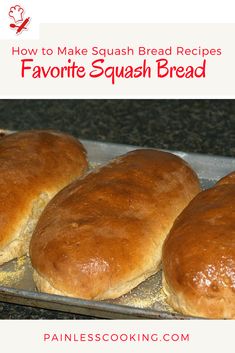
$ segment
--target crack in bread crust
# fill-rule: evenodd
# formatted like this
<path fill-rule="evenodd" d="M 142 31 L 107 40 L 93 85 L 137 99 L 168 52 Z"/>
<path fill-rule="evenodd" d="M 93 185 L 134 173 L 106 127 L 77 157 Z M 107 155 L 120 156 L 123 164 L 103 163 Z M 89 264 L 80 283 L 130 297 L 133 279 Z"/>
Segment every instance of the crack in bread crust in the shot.
<path fill-rule="evenodd" d="M 78 178 L 88 169 L 88 164 L 86 156 L 86 151 L 81 143 L 74 137 L 70 135 L 50 130 L 29 130 L 10 134 L 0 139 L 0 264 L 4 263 L 24 254 L 28 251 L 29 243 L 32 234 L 43 209 L 51 198 L 64 187 Z"/>
<path fill-rule="evenodd" d="M 32 202 L 32 206 L 31 211 L 24 223 L 19 225 L 19 231 L 13 235 L 13 240 L 9 243 L 2 249 L 0 251 L 0 265 L 1 265 L 11 260 L 24 255 L 28 253 L 29 245 L 30 240 L 39 218 L 42 212 L 47 204 L 54 194 L 41 193 L 37 199 Z"/>

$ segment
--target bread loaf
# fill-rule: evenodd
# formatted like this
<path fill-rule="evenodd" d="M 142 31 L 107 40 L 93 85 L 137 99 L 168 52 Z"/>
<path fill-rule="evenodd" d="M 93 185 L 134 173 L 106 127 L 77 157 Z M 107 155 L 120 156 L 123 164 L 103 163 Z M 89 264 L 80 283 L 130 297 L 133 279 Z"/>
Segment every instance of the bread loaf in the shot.
<path fill-rule="evenodd" d="M 29 245 L 29 240 L 34 229 L 36 223 L 43 209 L 50 199 L 61 189 L 76 178 L 80 176 L 87 168 L 86 154 L 82 145 L 74 138 L 68 135 L 56 132 L 48 131 L 29 131 L 11 134 L 0 139 L 0 250 L 0 264 L 21 256 L 26 253 Z"/>
<path fill-rule="evenodd" d="M 196 196 L 177 219 L 164 244 L 163 253 L 163 270 L 164 274 L 163 283 L 164 290 L 167 295 L 169 304 L 178 311 L 188 315 L 210 318 L 222 318 L 235 319 L 235 172 L 222 179 L 212 188 L 202 192 Z"/>
<path fill-rule="evenodd" d="M 157 271 L 161 260 L 162 244 L 176 217 L 190 201 L 200 190 L 198 178 L 186 162 L 173 154 L 147 149 L 133 151 L 112 161 L 107 165 L 96 170 L 65 188 L 49 203 L 43 213 L 32 237 L 30 248 L 30 254 L 34 272 L 34 278 L 38 289 L 45 292 L 89 299 L 99 300 L 118 297 L 129 291 Z"/>

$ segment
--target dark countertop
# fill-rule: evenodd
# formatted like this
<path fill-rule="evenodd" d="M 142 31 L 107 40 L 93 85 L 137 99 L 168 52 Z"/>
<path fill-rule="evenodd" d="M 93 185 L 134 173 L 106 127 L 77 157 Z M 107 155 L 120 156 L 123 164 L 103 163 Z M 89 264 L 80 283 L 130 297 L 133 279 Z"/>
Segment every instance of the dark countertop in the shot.
<path fill-rule="evenodd" d="M 231 156 L 235 155 L 235 100 L 1 100 L 0 105 L 0 128 L 12 129 L 51 128 L 66 131 L 82 138 L 94 140 L 163 148 L 168 149 Z"/>
<path fill-rule="evenodd" d="M 0 100 L 0 128 L 4 129 L 17 130 L 36 128 L 51 128 L 69 132 L 81 138 L 107 142 L 112 142 L 191 152 L 229 156 L 235 156 L 235 100 Z M 0 319 L 83 319 L 84 317 L 77 315 L 4 303 L 0 303 Z"/>

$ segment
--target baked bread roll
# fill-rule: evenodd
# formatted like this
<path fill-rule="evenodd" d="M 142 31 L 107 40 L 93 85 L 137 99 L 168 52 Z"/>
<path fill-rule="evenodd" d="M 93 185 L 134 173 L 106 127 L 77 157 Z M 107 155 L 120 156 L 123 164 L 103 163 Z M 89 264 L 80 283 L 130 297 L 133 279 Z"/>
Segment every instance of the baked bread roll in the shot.
<path fill-rule="evenodd" d="M 235 171 L 233 172 L 232 172 L 224 177 L 218 181 L 216 185 L 229 184 L 235 184 Z"/>
<path fill-rule="evenodd" d="M 29 240 L 34 229 L 37 221 L 43 209 L 50 199 L 61 189 L 76 178 L 80 176 L 87 168 L 86 154 L 82 145 L 74 138 L 68 135 L 56 132 L 48 131 L 29 131 L 11 134 L 0 139 L 0 250 L 0 265 L 15 258 L 24 255 L 28 250 L 29 244 Z"/>
<path fill-rule="evenodd" d="M 198 178 L 186 162 L 173 154 L 147 149 L 131 152 L 114 160 L 105 166 L 93 171 L 83 178 L 73 183 L 58 193 L 45 209 L 33 234 L 30 246 L 30 254 L 34 272 L 34 279 L 37 287 L 40 291 L 68 296 L 99 300 L 119 297 L 133 288 L 157 271 L 161 260 L 162 244 L 176 217 L 189 202 L 200 190 Z"/>
<path fill-rule="evenodd" d="M 222 179 L 212 188 L 202 192 L 196 196 L 177 219 L 174 224 L 164 244 L 163 251 L 163 270 L 164 274 L 163 283 L 163 287 L 166 294 L 168 303 L 176 310 L 188 315 L 210 318 L 222 318 L 235 319 L 235 173 L 233 173 Z"/>

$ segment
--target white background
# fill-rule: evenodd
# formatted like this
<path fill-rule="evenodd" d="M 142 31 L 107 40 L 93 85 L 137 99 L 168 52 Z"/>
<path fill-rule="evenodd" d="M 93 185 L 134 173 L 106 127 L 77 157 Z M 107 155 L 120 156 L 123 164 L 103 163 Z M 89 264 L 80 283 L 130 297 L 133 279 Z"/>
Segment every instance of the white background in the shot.
<path fill-rule="evenodd" d="M 60 1 L 52 0 L 31 1 L 27 0 L 0 0 L 0 39 L 10 39 L 15 37 L 14 30 L 9 30 L 9 20 L 8 13 L 10 7 L 19 4 L 25 9 L 25 15 L 32 18 L 30 25 L 30 31 L 24 31 L 24 35 L 19 37 L 20 40 L 30 38 L 38 38 L 39 34 L 39 25 L 43 23 L 235 23 L 234 0 L 199 0 L 195 1 L 183 0 L 121 0 L 116 1 L 112 0 L 83 0 L 85 1 L 71 0 Z"/>
<path fill-rule="evenodd" d="M 69 22 L 92 23 L 110 23 L 114 22 L 118 23 L 122 22 L 135 23 L 135 22 L 142 23 L 148 22 L 159 23 L 215 23 L 234 22 L 235 17 L 234 10 L 234 0 L 199 0 L 195 1 L 183 0 L 122 0 L 115 1 L 107 0 L 87 0 L 83 1 L 73 0 L 58 1 L 54 0 L 29 1 L 25 0 L 0 0 L 1 11 L 2 9 L 1 18 L 2 20 L 5 8 L 9 6 L 19 4 L 33 11 L 33 16 L 38 18 L 41 23 L 49 22 L 52 23 L 59 22 L 64 23 Z"/>
<path fill-rule="evenodd" d="M 5 98 L 145 98 L 229 98 L 235 97 L 235 70 L 233 70 L 235 55 L 235 48 L 233 42 L 235 35 L 235 24 L 200 25 L 186 24 L 128 24 L 79 24 L 41 24 L 40 40 L 26 40 L 2 41 L 0 48 L 0 57 L 4 57 L 6 65 L 0 65 L 0 80 L 5 84 L 0 86 L 0 97 Z M 43 47 L 51 47 L 55 48 L 59 45 L 71 47 L 78 46 L 82 48 L 96 45 L 107 48 L 144 45 L 151 48 L 163 48 L 171 45 L 192 48 L 202 47 L 211 48 L 221 48 L 224 55 L 208 57 L 206 78 L 194 79 L 182 79 L 172 78 L 157 79 L 154 75 L 149 79 L 118 79 L 117 84 L 112 85 L 109 79 L 102 77 L 92 80 L 88 75 L 83 79 L 53 79 L 49 78 L 33 79 L 28 71 L 24 79 L 21 78 L 21 62 L 22 56 L 11 56 L 11 46 L 24 48 Z M 67 62 L 68 56 L 43 56 L 39 53 L 34 59 L 34 65 L 42 65 L 46 67 L 58 65 L 63 67 Z M 123 57 L 118 56 L 106 58 L 106 65 L 139 65 L 144 58 L 136 56 L 130 57 Z M 199 65 L 202 61 L 201 56 L 173 56 L 168 59 L 174 65 Z M 77 63 L 90 67 L 91 61 L 99 58 L 90 55 L 83 57 L 70 57 Z M 153 57 L 148 59 L 153 63 L 157 59 Z M 27 54 L 24 58 L 28 58 Z"/>
<path fill-rule="evenodd" d="M 147 321 L 124 321 L 117 320 L 111 322 L 106 320 L 100 321 L 95 320 L 71 321 L 15 321 L 0 321 L 0 329 L 1 347 L 4 347 L 3 351 L 11 353 L 20 352 L 49 353 L 92 353 L 96 352 L 109 353 L 131 352 L 134 353 L 142 352 L 149 353 L 156 352 L 163 353 L 191 353 L 210 352 L 208 353 L 234 352 L 234 321 L 207 321 L 203 320 L 179 321 L 170 320 L 166 321 L 157 320 Z M 103 334 L 106 333 L 156 333 L 160 335 L 166 333 L 190 333 L 190 338 L 189 342 L 134 342 L 130 343 L 126 342 L 95 342 L 57 342 L 45 343 L 43 340 L 44 333 L 57 334 L 99 333 Z"/>
<path fill-rule="evenodd" d="M 1 59 L 0 72 L 0 81 L 3 83 L 0 88 L 0 98 L 7 98 L 235 98 L 234 82 L 235 78 L 234 63 L 235 49 L 233 44 L 235 35 L 235 24 L 231 24 L 235 18 L 234 9 L 234 1 L 230 0 L 217 1 L 201 0 L 194 2 L 186 0 L 163 0 L 159 1 L 153 0 L 136 1 L 128 0 L 120 0 L 80 1 L 74 0 L 58 1 L 0 0 L 0 55 Z M 97 44 L 101 47 L 123 47 L 127 45 L 138 45 L 161 48 L 171 45 L 180 45 L 191 48 L 199 47 L 222 48 L 223 55 L 219 57 L 208 57 L 207 74 L 205 79 L 184 80 L 170 79 L 156 80 L 155 78 L 136 81 L 132 80 L 121 80 L 114 88 L 107 79 L 87 80 L 33 80 L 28 78 L 23 80 L 20 76 L 20 58 L 12 57 L 11 52 L 12 45 L 29 48 L 47 46 L 55 47 L 61 45 L 90 47 Z M 21 5 L 25 10 L 25 17 L 32 17 L 27 29 L 17 36 L 14 30 L 9 27 L 11 20 L 8 15 L 10 7 L 17 4 Z M 171 65 L 200 65 L 202 61 L 200 57 L 172 57 Z M 41 58 L 39 54 L 35 61 L 35 65 L 66 65 L 66 58 L 48 57 Z M 120 65 L 141 64 L 139 58 L 135 63 L 135 58 L 121 57 L 110 57 L 107 65 Z M 88 58 L 74 58 L 81 62 L 92 61 Z"/>
<path fill-rule="evenodd" d="M 234 22 L 235 18 L 234 7 L 234 0 L 196 0 L 198 1 L 182 0 L 122 0 L 115 1 L 107 0 L 88 0 L 84 1 L 71 0 L 63 2 L 48 1 L 45 12 L 42 6 L 39 10 L 40 18 L 48 22 L 60 22 L 107 23 L 114 22 L 143 23 L 147 22 L 158 23 L 200 23 L 204 22 L 209 23 L 213 23 Z"/>

